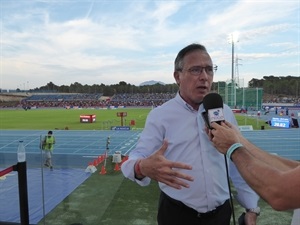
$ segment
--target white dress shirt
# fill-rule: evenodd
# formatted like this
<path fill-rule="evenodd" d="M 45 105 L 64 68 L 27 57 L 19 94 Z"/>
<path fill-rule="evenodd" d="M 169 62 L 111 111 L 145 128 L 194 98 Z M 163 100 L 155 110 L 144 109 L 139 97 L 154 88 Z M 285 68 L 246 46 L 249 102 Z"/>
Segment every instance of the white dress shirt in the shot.
<path fill-rule="evenodd" d="M 182 99 L 178 93 L 176 97 L 158 107 L 153 109 L 149 114 L 146 121 L 145 127 L 139 139 L 135 149 L 130 152 L 129 159 L 122 164 L 121 168 L 124 176 L 136 182 L 142 186 L 147 186 L 150 182 L 150 178 L 146 177 L 141 180 L 135 179 L 134 170 L 134 165 L 137 159 L 148 157 L 161 147 L 164 139 L 168 139 L 168 147 L 165 153 L 165 157 L 169 160 L 176 161 L 192 165 L 193 170 L 183 170 L 182 172 L 194 177 L 194 181 L 188 182 L 191 187 L 178 190 L 167 185 L 159 182 L 159 186 L 162 191 L 171 197 L 200 212 L 204 213 L 210 211 L 223 204 L 229 197 L 229 193 L 226 175 L 226 168 L 224 155 L 220 153 L 214 148 L 205 131 L 205 124 L 201 113 L 205 111 L 201 104 L 198 111 L 195 110 Z M 258 196 L 246 183 L 240 175 L 231 160 L 227 159 L 229 166 L 229 172 L 238 194 L 237 198 L 241 205 L 246 208 L 257 208 Z M 225 120 L 237 126 L 236 120 L 232 111 L 227 105 L 224 105 L 224 112 Z"/>

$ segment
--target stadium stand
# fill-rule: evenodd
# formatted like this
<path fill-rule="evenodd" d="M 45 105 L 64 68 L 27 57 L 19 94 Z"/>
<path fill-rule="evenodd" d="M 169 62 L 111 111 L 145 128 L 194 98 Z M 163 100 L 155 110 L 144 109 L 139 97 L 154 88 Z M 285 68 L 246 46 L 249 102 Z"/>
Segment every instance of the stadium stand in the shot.
<path fill-rule="evenodd" d="M 26 98 L 21 101 L 21 104 L 23 108 L 29 108 L 36 107 L 34 108 L 55 107 L 61 107 L 66 108 L 79 107 L 83 108 L 92 107 L 101 107 L 105 105 L 105 101 L 101 100 L 102 94 L 82 94 L 76 93 L 78 94 L 33 94 L 33 95 Z"/>
<path fill-rule="evenodd" d="M 110 103 L 111 105 L 116 106 L 121 106 L 119 105 L 126 106 L 153 106 L 155 107 L 160 105 L 172 98 L 177 94 L 175 93 L 139 93 L 131 94 L 125 93 L 123 94 L 116 94 L 111 98 Z"/>

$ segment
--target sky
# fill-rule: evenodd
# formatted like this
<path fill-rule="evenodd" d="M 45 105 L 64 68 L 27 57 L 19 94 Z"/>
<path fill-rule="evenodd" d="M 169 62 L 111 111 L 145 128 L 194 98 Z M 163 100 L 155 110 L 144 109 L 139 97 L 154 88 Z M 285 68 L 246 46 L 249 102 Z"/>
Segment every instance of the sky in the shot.
<path fill-rule="evenodd" d="M 240 86 L 247 86 L 251 79 L 261 79 L 265 76 L 300 76 L 300 0 L 226 0 L 194 0 L 179 0 L 175 1 L 165 0 L 158 1 L 152 0 L 85 0 L 0 0 L 0 88 L 28 90 L 43 86 L 50 82 L 58 86 L 69 85 L 78 82 L 84 85 L 103 84 L 107 85 L 116 84 L 123 81 L 137 86 L 145 81 L 154 80 L 170 84 L 175 82 L 173 75 L 175 57 L 180 50 L 191 43 L 197 43 L 205 45 L 218 69 L 214 76 L 214 81 L 230 81 L 232 74 L 232 46 L 234 51 L 234 75 Z M 232 39 L 236 39 L 233 45 Z"/>

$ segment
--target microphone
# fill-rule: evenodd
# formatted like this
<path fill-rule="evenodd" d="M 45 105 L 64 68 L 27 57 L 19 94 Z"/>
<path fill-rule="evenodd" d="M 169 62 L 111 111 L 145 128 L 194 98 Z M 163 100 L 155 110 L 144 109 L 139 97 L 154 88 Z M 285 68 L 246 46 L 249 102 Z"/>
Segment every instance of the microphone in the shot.
<path fill-rule="evenodd" d="M 205 108 L 206 112 L 203 112 L 202 115 L 205 121 L 208 128 L 211 129 L 210 123 L 215 122 L 217 122 L 219 125 L 222 121 L 226 120 L 225 119 L 223 111 L 223 102 L 222 98 L 219 94 L 215 93 L 209 93 L 204 97 L 203 102 L 204 110 Z"/>
<path fill-rule="evenodd" d="M 223 121 L 225 121 L 225 119 L 223 111 L 223 102 L 222 98 L 219 94 L 215 93 L 208 93 L 203 99 L 203 105 L 206 112 L 203 112 L 202 114 L 206 124 L 209 129 L 213 128 L 209 125 L 213 122 L 217 122 L 219 124 Z M 228 166 L 227 159 L 226 155 L 224 155 L 225 162 L 226 174 L 229 192 L 230 197 L 231 205 L 233 205 L 232 195 L 230 183 L 229 178 Z M 239 219 L 239 225 L 244 225 L 245 223 L 244 218 L 245 214 L 242 214 Z M 234 209 L 232 209 L 232 214 L 234 225 L 235 225 L 235 216 Z"/>

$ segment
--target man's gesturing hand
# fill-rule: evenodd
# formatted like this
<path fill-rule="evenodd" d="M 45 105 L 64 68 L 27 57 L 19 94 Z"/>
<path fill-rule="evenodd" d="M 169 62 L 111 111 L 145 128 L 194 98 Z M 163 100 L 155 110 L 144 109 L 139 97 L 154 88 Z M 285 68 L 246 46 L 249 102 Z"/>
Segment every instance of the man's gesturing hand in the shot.
<path fill-rule="evenodd" d="M 166 184 L 174 188 L 179 189 L 183 187 L 189 188 L 189 184 L 183 180 L 189 181 L 193 181 L 193 177 L 190 176 L 179 171 L 182 169 L 192 170 L 192 166 L 183 163 L 171 161 L 165 158 L 164 154 L 168 146 L 168 143 L 165 139 L 160 149 L 153 154 L 147 158 L 140 160 L 140 169 L 142 174 L 155 180 Z"/>

